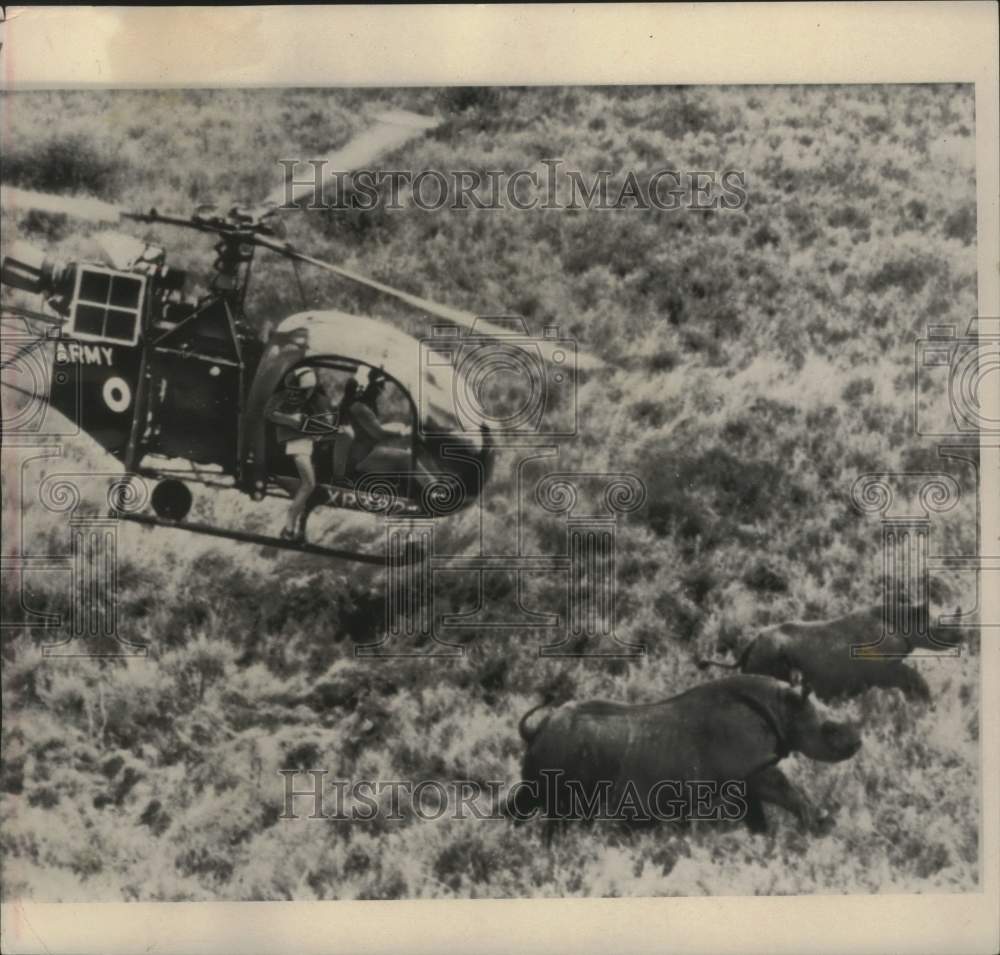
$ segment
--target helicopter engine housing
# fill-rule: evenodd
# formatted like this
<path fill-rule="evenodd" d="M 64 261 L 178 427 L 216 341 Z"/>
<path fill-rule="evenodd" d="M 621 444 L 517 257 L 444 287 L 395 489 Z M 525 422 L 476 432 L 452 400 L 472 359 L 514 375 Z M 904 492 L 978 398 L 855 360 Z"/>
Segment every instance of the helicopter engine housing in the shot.
<path fill-rule="evenodd" d="M 76 277 L 76 263 L 64 263 L 50 258 L 43 251 L 21 239 L 12 244 L 9 254 L 4 256 L 0 270 L 0 282 L 13 288 L 27 292 L 67 300 L 71 293 Z"/>

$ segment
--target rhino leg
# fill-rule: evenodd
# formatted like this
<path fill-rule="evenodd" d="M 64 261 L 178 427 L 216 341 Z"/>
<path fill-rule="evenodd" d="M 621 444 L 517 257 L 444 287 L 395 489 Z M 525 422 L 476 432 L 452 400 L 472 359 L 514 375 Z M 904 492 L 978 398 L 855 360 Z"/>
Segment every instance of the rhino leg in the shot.
<path fill-rule="evenodd" d="M 888 685 L 898 687 L 908 699 L 930 703 L 931 697 L 930 689 L 926 681 L 918 671 L 902 663 L 900 663 L 889 668 L 890 679 Z"/>
<path fill-rule="evenodd" d="M 832 820 L 829 815 L 820 811 L 798 787 L 794 786 L 776 766 L 771 766 L 753 775 L 748 781 L 749 810 L 747 816 L 747 823 L 752 831 L 766 831 L 766 821 L 764 830 L 755 829 L 755 803 L 757 815 L 763 817 L 762 802 L 768 802 L 779 806 L 794 814 L 802 827 L 808 831 L 819 834 L 827 832 L 832 826 Z"/>
<path fill-rule="evenodd" d="M 745 821 L 751 833 L 758 834 L 766 834 L 769 830 L 768 822 L 761 799 L 755 795 L 748 791 L 747 796 L 747 801 L 748 809 L 745 817 Z"/>
<path fill-rule="evenodd" d="M 544 822 L 544 826 L 543 830 L 544 836 L 544 845 L 547 850 L 551 850 L 556 839 L 562 835 L 566 826 L 566 820 L 557 818 L 547 817 Z"/>

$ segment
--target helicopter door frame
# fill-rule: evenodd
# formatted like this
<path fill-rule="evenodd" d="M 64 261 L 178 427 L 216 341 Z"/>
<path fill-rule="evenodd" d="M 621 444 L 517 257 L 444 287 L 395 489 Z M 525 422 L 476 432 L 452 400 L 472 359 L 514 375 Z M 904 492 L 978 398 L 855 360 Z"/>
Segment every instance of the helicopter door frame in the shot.
<path fill-rule="evenodd" d="M 143 455 L 139 451 L 139 440 L 141 424 L 146 415 L 146 410 L 148 395 L 148 379 L 147 362 L 148 334 L 152 327 L 153 314 L 152 309 L 153 295 L 147 295 L 144 299 L 143 313 L 141 317 L 141 329 L 137 344 L 140 349 L 140 360 L 136 386 L 136 392 L 129 437 L 123 459 L 124 470 L 127 474 L 137 471 Z"/>

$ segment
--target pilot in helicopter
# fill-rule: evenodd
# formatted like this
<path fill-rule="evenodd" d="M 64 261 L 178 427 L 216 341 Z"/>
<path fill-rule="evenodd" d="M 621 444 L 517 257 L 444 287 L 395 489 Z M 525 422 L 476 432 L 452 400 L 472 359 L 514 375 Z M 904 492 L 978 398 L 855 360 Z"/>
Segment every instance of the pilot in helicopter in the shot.
<path fill-rule="evenodd" d="M 414 461 L 411 452 L 412 433 L 410 428 L 400 422 L 381 423 L 379 401 L 385 389 L 387 378 L 381 369 L 371 368 L 368 373 L 366 387 L 361 387 L 362 369 L 353 378 L 348 380 L 340 407 L 340 420 L 349 425 L 353 436 L 347 458 L 346 467 L 348 474 L 356 477 L 371 473 L 404 475 L 411 474 L 420 485 L 430 477 L 420 463 Z"/>

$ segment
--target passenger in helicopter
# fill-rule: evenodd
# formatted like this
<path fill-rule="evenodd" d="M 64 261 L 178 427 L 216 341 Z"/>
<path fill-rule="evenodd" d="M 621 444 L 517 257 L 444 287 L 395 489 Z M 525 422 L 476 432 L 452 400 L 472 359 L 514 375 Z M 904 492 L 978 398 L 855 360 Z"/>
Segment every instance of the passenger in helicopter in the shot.
<path fill-rule="evenodd" d="M 276 437 L 295 464 L 299 480 L 289 479 L 290 493 L 294 488 L 294 494 L 281 535 L 282 539 L 303 542 L 305 538 L 305 507 L 316 486 L 316 478 L 312 455 L 318 433 L 307 429 L 311 423 L 321 419 L 331 411 L 329 398 L 319 385 L 315 370 L 303 365 L 285 375 L 282 388 L 273 395 L 265 408 L 264 418 L 276 426 Z"/>
<path fill-rule="evenodd" d="M 387 474 L 412 475 L 419 488 L 431 477 L 419 462 L 415 461 L 412 451 L 412 430 L 401 422 L 382 423 L 379 405 L 388 379 L 380 369 L 372 368 L 368 373 L 367 386 L 361 387 L 362 369 L 347 382 L 344 396 L 340 405 L 340 420 L 351 427 L 352 438 L 346 462 L 347 476 L 357 477 L 372 473 Z"/>

